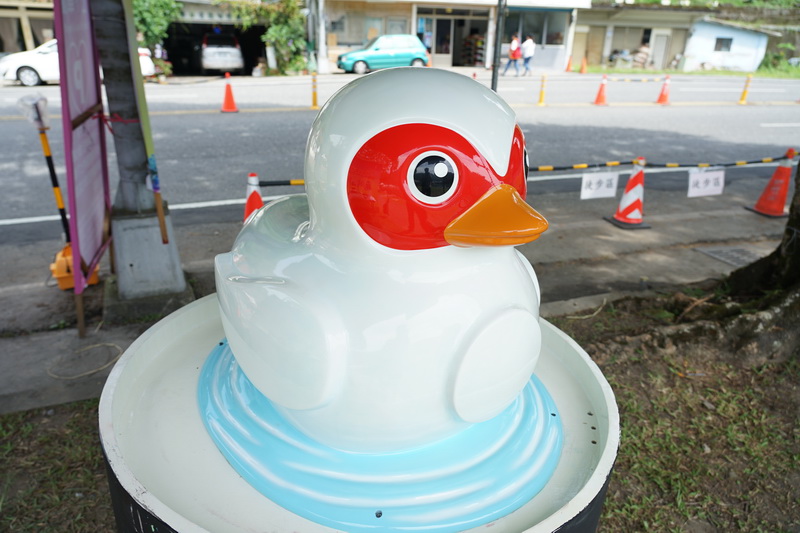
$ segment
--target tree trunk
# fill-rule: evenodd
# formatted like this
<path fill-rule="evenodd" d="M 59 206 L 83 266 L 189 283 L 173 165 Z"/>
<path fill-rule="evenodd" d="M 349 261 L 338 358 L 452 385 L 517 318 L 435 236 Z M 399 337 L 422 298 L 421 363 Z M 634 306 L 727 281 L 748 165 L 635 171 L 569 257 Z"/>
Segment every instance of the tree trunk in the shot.
<path fill-rule="evenodd" d="M 733 295 L 759 295 L 766 291 L 787 289 L 800 283 L 800 174 L 799 165 L 795 169 L 794 181 L 795 187 L 789 210 L 789 215 L 780 245 L 769 255 L 751 264 L 732 272 L 727 281 Z"/>

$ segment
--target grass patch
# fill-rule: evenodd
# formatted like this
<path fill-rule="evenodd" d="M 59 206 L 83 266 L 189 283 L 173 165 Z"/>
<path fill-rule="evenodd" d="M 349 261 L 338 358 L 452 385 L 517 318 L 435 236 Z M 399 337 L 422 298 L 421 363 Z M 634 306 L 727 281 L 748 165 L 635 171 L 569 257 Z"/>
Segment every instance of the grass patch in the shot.
<path fill-rule="evenodd" d="M 660 360 L 639 360 L 632 365 L 647 367 L 646 379 L 631 381 L 630 361 L 619 359 L 603 369 L 617 394 L 622 423 L 621 449 L 602 519 L 603 531 L 683 531 L 688 522 L 700 520 L 720 531 L 787 531 L 800 517 L 797 492 L 791 488 L 798 472 L 798 437 L 795 417 L 774 409 L 782 389 L 795 387 L 798 380 L 798 364 L 792 362 L 765 369 L 747 371 L 719 362 L 698 366 L 689 374 L 675 361 L 667 358 Z"/>
<path fill-rule="evenodd" d="M 585 347 L 600 366 L 616 394 L 621 416 L 621 445 L 601 521 L 601 531 L 698 531 L 795 532 L 800 518 L 800 438 L 800 366 L 797 345 L 789 359 L 757 364 L 741 347 L 750 342 L 745 331 L 732 332 L 714 321 L 747 313 L 746 305 L 760 310 L 776 303 L 776 294 L 766 294 L 761 301 L 735 303 L 728 298 L 722 286 L 709 288 L 689 287 L 674 295 L 622 300 L 605 307 L 591 317 L 558 318 L 553 321 Z M 686 314 L 699 313 L 698 322 L 684 323 Z M 765 326 L 774 333 L 779 324 Z M 733 335 L 732 342 L 724 340 L 726 333 Z"/>
<path fill-rule="evenodd" d="M 0 481 L 0 531 L 19 532 L 65 532 L 114 531 L 115 527 L 97 427 L 97 400 L 92 400 L 0 416 L 0 461 L 3 465 Z"/>

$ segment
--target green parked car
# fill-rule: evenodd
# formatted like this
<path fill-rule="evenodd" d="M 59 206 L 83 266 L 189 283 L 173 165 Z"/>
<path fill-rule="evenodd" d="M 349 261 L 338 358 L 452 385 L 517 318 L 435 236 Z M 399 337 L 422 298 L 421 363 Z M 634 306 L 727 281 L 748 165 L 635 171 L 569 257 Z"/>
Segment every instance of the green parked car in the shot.
<path fill-rule="evenodd" d="M 358 74 L 362 74 L 368 71 L 383 68 L 403 66 L 412 66 L 421 67 L 428 64 L 428 51 L 418 37 L 410 34 L 397 34 L 395 35 L 385 35 L 374 38 L 362 49 L 343 54 L 338 57 L 337 66 L 347 72 L 354 72 Z"/>

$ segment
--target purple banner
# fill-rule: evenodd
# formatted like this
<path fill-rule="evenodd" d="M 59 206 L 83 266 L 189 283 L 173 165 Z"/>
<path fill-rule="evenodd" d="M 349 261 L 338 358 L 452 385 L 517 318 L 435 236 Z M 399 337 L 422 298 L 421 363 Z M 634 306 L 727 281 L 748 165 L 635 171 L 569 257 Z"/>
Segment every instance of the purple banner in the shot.
<path fill-rule="evenodd" d="M 72 241 L 74 285 L 75 294 L 81 294 L 110 241 L 110 195 L 103 120 L 103 109 L 98 59 L 90 10 L 89 0 L 55 0 L 55 33 L 58 41 L 62 114 L 70 223 L 70 233 Z"/>

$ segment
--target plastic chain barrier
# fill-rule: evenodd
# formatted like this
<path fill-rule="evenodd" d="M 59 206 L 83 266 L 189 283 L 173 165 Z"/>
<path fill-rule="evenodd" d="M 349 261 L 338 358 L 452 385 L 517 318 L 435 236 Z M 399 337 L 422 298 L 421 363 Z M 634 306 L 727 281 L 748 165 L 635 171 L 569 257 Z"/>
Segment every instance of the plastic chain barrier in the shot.
<path fill-rule="evenodd" d="M 278 186 L 291 186 L 304 185 L 304 179 L 291 179 L 289 180 L 265 181 L 259 181 L 259 187 Z"/>
<path fill-rule="evenodd" d="M 777 162 L 787 157 L 783 155 L 781 156 L 743 161 L 738 161 L 726 163 L 654 163 L 647 161 L 645 166 L 652 168 L 692 168 L 697 167 L 701 168 L 714 167 L 730 167 L 769 163 Z M 544 166 L 530 167 L 529 172 L 552 171 L 557 171 L 594 168 L 613 167 L 623 165 L 632 165 L 635 161 L 608 161 L 601 163 L 589 163 L 559 166 Z"/>
<path fill-rule="evenodd" d="M 739 166 L 768 164 L 777 162 L 787 158 L 784 154 L 780 156 L 749 160 L 737 161 L 725 163 L 654 163 L 647 161 L 645 166 L 649 168 L 698 168 L 721 167 L 735 167 Z M 635 160 L 629 161 L 608 161 L 600 163 L 584 163 L 569 165 L 558 166 L 548 165 L 533 166 L 529 168 L 529 172 L 549 172 L 569 170 L 590 169 L 604 168 L 633 165 Z M 263 187 L 278 186 L 299 186 L 305 183 L 303 179 L 289 179 L 291 180 L 259 181 L 259 186 Z"/>
<path fill-rule="evenodd" d="M 732 167 L 775 162 L 786 158 L 786 156 L 778 156 L 780 157 L 756 159 L 754 160 L 738 161 L 727 163 L 720 163 L 716 164 L 708 163 L 652 163 L 648 161 L 645 166 L 649 167 L 673 168 L 694 167 L 698 167 L 702 168 L 711 167 Z"/>
<path fill-rule="evenodd" d="M 634 161 L 608 161 L 603 163 L 585 164 L 579 164 L 560 166 L 543 165 L 529 168 L 529 172 L 556 171 L 579 169 L 597 168 L 621 166 L 622 165 L 632 165 Z"/>

